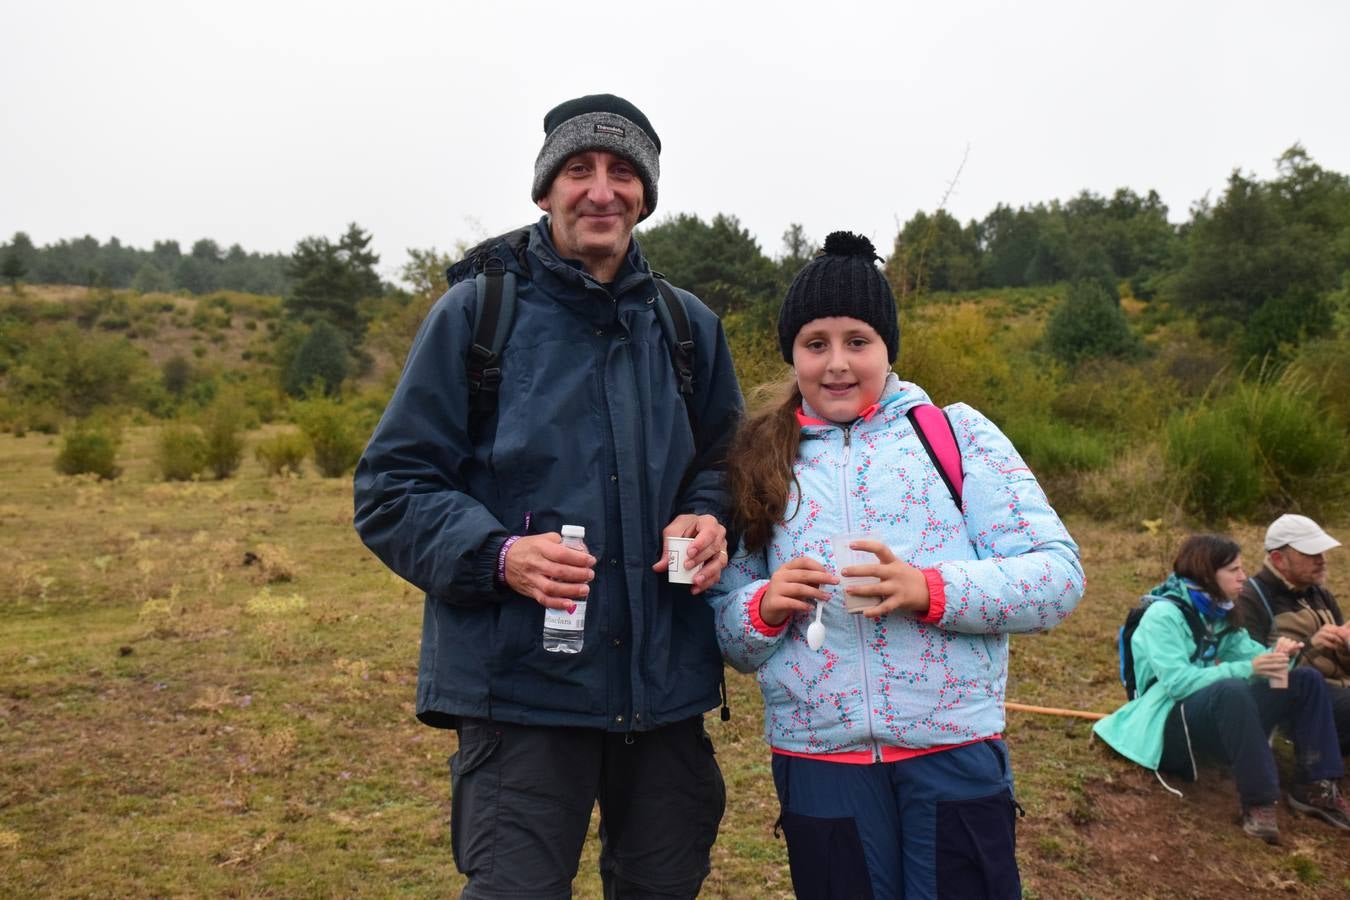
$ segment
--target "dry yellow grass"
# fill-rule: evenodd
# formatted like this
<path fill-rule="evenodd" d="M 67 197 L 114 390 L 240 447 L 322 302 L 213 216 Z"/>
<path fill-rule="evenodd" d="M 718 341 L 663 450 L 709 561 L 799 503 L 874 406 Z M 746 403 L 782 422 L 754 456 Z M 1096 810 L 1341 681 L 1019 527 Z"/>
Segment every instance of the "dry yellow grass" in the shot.
<path fill-rule="evenodd" d="M 164 484 L 153 480 L 150 430 L 130 430 L 117 482 L 55 476 L 53 438 L 0 436 L 0 896 L 448 896 L 459 888 L 447 841 L 449 733 L 425 728 L 411 717 L 422 598 L 364 551 L 350 527 L 350 489 L 346 479 L 266 478 L 249 452 L 239 477 L 223 483 Z M 1245 841 L 1231 824 L 1231 785 L 1215 775 L 1179 803 L 1088 739 L 1086 723 L 1015 714 L 1007 726 L 1022 800 L 1021 859 L 1029 897 L 1228 896 L 1240 880 L 1291 896 L 1327 895 L 1350 884 L 1343 838 L 1305 820 L 1287 823 L 1295 854 Z M 1157 526 L 1120 529 L 1073 521 L 1089 572 L 1089 598 L 1060 630 L 1014 640 L 1010 697 L 1027 703 L 1106 710 L 1118 703 L 1112 636 L 1126 606 L 1164 570 L 1178 532 Z M 753 679 L 732 676 L 732 721 L 708 720 L 728 783 L 729 803 L 704 897 L 789 898 L 784 845 L 771 834 L 776 811 Z M 578 897 L 598 897 L 594 823 L 575 888 Z M 1350 597 L 1350 560 L 1341 560 L 1333 587 Z M 1254 552 L 1259 529 L 1241 525 L 1236 534 Z"/>

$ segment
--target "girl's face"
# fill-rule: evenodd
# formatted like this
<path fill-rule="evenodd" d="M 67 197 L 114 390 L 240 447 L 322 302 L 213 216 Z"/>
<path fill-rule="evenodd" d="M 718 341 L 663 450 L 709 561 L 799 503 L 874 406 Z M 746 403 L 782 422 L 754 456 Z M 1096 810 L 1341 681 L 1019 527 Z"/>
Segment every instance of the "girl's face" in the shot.
<path fill-rule="evenodd" d="M 809 321 L 797 334 L 793 344 L 793 363 L 799 388 L 805 400 L 816 413 L 833 422 L 842 424 L 852 422 L 861 411 L 878 401 L 890 368 L 887 347 L 874 328 L 865 322 L 849 317 L 829 317 Z"/>
<path fill-rule="evenodd" d="M 1215 579 L 1226 600 L 1235 600 L 1247 578 L 1243 569 L 1241 557 L 1239 555 L 1230 563 L 1218 569 L 1215 573 Z"/>

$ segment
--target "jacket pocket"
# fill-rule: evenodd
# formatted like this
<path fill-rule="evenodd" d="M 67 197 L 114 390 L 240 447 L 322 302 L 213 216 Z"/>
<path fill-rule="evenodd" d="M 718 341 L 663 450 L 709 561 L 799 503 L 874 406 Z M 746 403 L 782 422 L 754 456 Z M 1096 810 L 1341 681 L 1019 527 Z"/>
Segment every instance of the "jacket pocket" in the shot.
<path fill-rule="evenodd" d="M 964 800 L 940 801 L 937 805 L 937 824 L 936 831 L 938 896 L 942 898 L 1021 898 L 1020 878 L 1015 857 L 1015 805 L 1011 792 L 1005 788 L 986 797 Z"/>
<path fill-rule="evenodd" d="M 501 735 L 490 723 L 465 719 L 459 730 L 459 748 L 449 759 L 451 779 L 451 841 L 453 858 L 459 871 L 467 875 L 482 875 L 491 871 L 500 805 L 500 773 L 496 764 L 490 764 L 500 744 Z"/>

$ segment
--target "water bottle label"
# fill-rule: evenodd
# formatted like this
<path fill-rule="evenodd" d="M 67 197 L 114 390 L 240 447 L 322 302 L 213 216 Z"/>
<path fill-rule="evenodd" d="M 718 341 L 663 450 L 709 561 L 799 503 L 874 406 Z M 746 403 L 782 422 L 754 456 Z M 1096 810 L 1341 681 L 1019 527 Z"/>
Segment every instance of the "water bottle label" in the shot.
<path fill-rule="evenodd" d="M 575 611 L 571 613 L 564 609 L 545 609 L 544 625 L 545 629 L 578 632 L 584 631 L 584 623 L 586 602 L 582 601 L 575 604 Z"/>

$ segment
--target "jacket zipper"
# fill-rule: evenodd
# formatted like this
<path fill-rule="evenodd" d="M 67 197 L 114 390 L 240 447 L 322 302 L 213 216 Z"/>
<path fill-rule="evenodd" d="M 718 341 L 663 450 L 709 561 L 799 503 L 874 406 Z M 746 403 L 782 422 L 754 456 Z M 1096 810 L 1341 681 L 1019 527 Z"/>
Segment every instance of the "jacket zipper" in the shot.
<path fill-rule="evenodd" d="M 882 761 L 881 749 L 874 732 L 870 686 L 870 678 L 867 662 L 867 648 L 863 621 L 864 617 L 860 614 L 853 614 L 859 645 L 859 656 L 861 669 L 865 708 L 864 712 L 867 725 L 867 731 L 874 763 Z M 840 469 L 841 502 L 844 513 L 845 532 L 852 532 L 853 528 L 849 511 L 848 474 L 851 462 L 851 444 L 852 424 L 843 429 L 844 454 L 843 463 Z"/>

